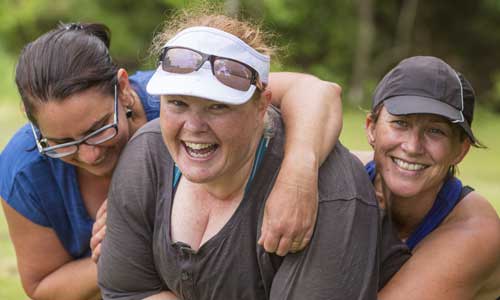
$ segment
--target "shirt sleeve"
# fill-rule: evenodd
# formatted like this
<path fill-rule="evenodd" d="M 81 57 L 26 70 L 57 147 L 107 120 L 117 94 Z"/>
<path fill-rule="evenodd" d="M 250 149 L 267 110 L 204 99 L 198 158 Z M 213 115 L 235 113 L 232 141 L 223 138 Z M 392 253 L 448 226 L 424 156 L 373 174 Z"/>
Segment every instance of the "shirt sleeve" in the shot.
<path fill-rule="evenodd" d="M 152 164 L 146 153 L 149 146 L 138 137 L 127 145 L 121 157 L 113 176 L 108 201 L 108 208 L 106 237 L 103 242 L 101 255 L 98 265 L 98 281 L 103 299 L 141 299 L 158 293 L 165 289 L 161 279 L 155 267 L 155 262 L 153 254 L 153 239 L 156 190 L 154 183 L 154 173 L 151 168 Z"/>
<path fill-rule="evenodd" d="M 34 223 L 48 228 L 51 225 L 48 217 L 46 214 L 40 198 L 31 180 L 34 177 L 28 175 L 23 172 L 19 172 L 13 179 L 11 188 L 8 194 L 4 196 L 2 191 L 2 197 L 6 202 L 10 206 L 20 214 Z"/>
<path fill-rule="evenodd" d="M 51 178 L 47 173 L 50 171 L 34 147 L 36 147 L 28 125 L 25 125 L 18 130 L 0 154 L 0 195 L 5 201 L 10 206 L 20 214 L 34 223 L 45 227 L 50 226 L 49 218 L 45 213 L 43 203 L 39 191 L 44 188 L 49 190 L 52 185 Z"/>
<path fill-rule="evenodd" d="M 376 299 L 378 287 L 378 247 L 379 223 L 378 208 L 356 199 L 344 200 L 325 200 L 319 203 L 318 217 L 313 237 L 308 247 L 301 252 L 286 256 L 275 277 L 272 285 L 270 299 L 274 300 L 281 299 L 330 299 Z"/>

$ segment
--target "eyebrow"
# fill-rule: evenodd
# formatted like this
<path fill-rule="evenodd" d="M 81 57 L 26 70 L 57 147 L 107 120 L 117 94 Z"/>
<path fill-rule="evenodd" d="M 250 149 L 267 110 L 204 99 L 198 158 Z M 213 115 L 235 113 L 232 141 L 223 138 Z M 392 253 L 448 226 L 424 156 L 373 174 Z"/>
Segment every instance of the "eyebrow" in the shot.
<path fill-rule="evenodd" d="M 110 117 L 113 113 L 108 113 L 100 119 L 94 122 L 90 128 L 82 134 L 82 137 L 84 137 L 96 130 L 104 126 L 106 124 L 104 124 Z M 70 138 L 58 138 L 46 136 L 42 136 L 46 139 L 58 143 L 62 143 L 74 141 L 76 139 Z"/>

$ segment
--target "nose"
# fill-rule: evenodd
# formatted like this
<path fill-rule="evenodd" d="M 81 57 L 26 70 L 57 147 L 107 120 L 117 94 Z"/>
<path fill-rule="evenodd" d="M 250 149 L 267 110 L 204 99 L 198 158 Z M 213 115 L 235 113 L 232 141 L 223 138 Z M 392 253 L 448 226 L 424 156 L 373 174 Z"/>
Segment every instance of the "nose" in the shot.
<path fill-rule="evenodd" d="M 206 132 L 208 129 L 208 125 L 205 119 L 199 113 L 193 112 L 195 113 L 190 114 L 187 117 L 184 123 L 184 128 L 189 131 L 193 133 L 195 133 Z"/>
<path fill-rule="evenodd" d="M 417 130 L 410 130 L 407 135 L 405 140 L 402 144 L 402 146 L 403 150 L 409 154 L 422 154 L 424 148 L 422 143 L 423 139 L 422 138 L 422 134 Z"/>
<path fill-rule="evenodd" d="M 78 151 L 78 157 L 80 161 L 86 164 L 92 164 L 101 157 L 102 150 L 101 147 L 97 146 L 84 144 L 80 144 Z"/>

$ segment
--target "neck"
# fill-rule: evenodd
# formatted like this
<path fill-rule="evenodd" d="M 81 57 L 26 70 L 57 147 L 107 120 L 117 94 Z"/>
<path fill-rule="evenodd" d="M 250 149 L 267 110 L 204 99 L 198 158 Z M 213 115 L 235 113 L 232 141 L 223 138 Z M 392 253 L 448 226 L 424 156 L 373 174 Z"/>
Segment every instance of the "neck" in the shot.
<path fill-rule="evenodd" d="M 103 196 L 103 199 L 107 198 L 107 193 L 108 195 L 109 188 L 111 181 L 111 175 L 102 176 L 98 176 L 91 173 L 81 168 L 77 168 L 77 173 L 78 181 L 80 186 L 81 192 L 89 190 L 93 190 L 97 194 Z"/>
<path fill-rule="evenodd" d="M 207 183 L 202 184 L 202 188 L 213 197 L 222 201 L 232 200 L 236 198 L 242 199 L 245 191 L 246 185 L 250 177 L 254 161 L 254 156 L 253 158 L 247 160 L 236 172 L 231 174 Z"/>
<path fill-rule="evenodd" d="M 424 191 L 416 195 L 410 197 L 406 197 L 392 193 L 388 187 L 384 184 L 383 180 L 379 179 L 379 184 L 375 186 L 377 192 L 383 195 L 386 208 L 390 212 L 394 225 L 398 232 L 399 237 L 403 240 L 405 240 L 415 231 L 432 207 L 438 194 L 442 184 L 435 188 Z M 376 177 L 381 177 L 378 173 Z"/>

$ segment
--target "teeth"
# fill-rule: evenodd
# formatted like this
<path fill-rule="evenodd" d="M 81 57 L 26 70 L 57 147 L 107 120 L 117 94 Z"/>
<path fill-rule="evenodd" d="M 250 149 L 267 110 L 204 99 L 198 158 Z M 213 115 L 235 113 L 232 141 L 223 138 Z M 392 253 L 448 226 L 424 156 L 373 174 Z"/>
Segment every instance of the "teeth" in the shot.
<path fill-rule="evenodd" d="M 213 144 L 195 143 L 185 142 L 186 146 L 187 146 L 192 149 L 196 150 L 200 150 L 205 149 L 209 147 L 215 145 Z"/>
<path fill-rule="evenodd" d="M 189 154 L 194 157 L 197 158 L 201 158 L 208 157 L 211 153 L 212 152 L 204 153 L 198 153 L 191 151 L 189 151 Z"/>
<path fill-rule="evenodd" d="M 400 168 L 411 171 L 417 171 L 425 168 L 426 166 L 426 165 L 415 163 L 411 163 L 395 158 L 393 160 Z"/>
<path fill-rule="evenodd" d="M 203 158 L 207 157 L 214 152 L 218 145 L 216 144 L 200 143 L 184 142 L 186 149 L 190 156 L 197 158 Z"/>

